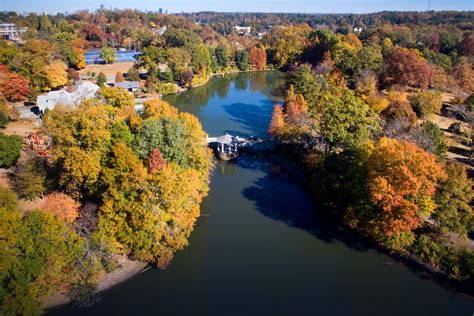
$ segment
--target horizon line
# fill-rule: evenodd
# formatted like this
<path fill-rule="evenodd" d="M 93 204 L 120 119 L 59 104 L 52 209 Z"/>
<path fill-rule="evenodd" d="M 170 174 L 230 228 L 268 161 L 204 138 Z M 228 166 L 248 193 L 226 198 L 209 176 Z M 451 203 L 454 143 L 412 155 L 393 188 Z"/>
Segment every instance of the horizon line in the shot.
<path fill-rule="evenodd" d="M 212 11 L 208 10 L 200 11 L 187 11 L 160 13 L 164 15 L 167 14 L 171 15 L 182 14 L 214 13 L 223 14 L 290 14 L 313 15 L 362 15 L 382 13 L 427 13 L 434 12 L 438 13 L 447 12 L 470 13 L 474 13 L 474 10 L 432 10 L 389 10 L 373 11 L 354 13 L 356 12 L 346 12 L 340 13 L 332 12 L 293 12 L 289 11 L 275 12 L 253 11 Z M 0 12 L 3 13 L 13 12 L 21 15 L 35 13 L 51 15 L 64 14 L 69 15 L 84 11 L 91 12 L 95 12 L 103 10 L 106 11 L 116 11 L 133 10 L 145 13 L 151 12 L 154 13 L 159 13 L 159 10 L 153 10 L 134 8 L 110 8 L 100 9 L 101 7 L 92 9 L 88 8 L 75 10 L 70 12 L 68 11 L 56 11 L 52 12 L 40 11 L 27 11 L 1 10 Z"/>

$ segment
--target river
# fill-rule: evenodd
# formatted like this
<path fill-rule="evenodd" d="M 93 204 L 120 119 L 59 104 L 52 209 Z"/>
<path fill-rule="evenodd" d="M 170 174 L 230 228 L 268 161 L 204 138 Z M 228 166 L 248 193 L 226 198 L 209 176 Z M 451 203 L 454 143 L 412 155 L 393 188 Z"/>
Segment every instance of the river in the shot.
<path fill-rule="evenodd" d="M 66 315 L 314 315 L 473 315 L 474 302 L 380 253 L 347 234 L 322 216 L 303 188 L 277 165 L 267 159 L 241 155 L 235 163 L 218 162 L 213 174 L 210 193 L 202 205 L 202 215 L 190 239 L 189 246 L 177 254 L 169 267 L 164 270 L 151 269 L 100 294 L 102 300 L 89 309 L 55 308 L 49 314 Z M 167 101 L 198 116 L 209 136 L 217 136 L 227 132 L 243 136 L 265 136 L 273 104 L 277 101 L 273 89 L 282 78 L 279 72 L 260 73 L 248 73 L 215 77 L 207 84 L 181 94 L 167 97 Z"/>

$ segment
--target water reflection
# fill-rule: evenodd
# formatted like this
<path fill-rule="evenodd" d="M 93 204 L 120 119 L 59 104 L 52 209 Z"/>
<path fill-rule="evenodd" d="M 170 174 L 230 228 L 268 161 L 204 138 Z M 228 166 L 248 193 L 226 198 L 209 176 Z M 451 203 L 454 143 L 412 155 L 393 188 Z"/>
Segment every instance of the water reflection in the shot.
<path fill-rule="evenodd" d="M 326 216 L 323 210 L 317 211 L 315 204 L 301 188 L 293 184 L 296 179 L 289 179 L 292 177 L 278 161 L 278 163 L 262 158 L 244 156 L 240 156 L 238 162 L 239 167 L 252 170 L 261 170 L 264 175 L 256 179 L 247 187 L 242 190 L 242 194 L 245 198 L 254 202 L 257 210 L 266 216 L 274 220 L 283 222 L 293 228 L 301 229 L 313 235 L 319 240 L 328 243 L 341 242 L 350 248 L 359 251 L 368 251 L 369 245 L 363 241 L 354 234 L 345 230 L 334 222 L 330 217 Z"/>
<path fill-rule="evenodd" d="M 227 132 L 234 135 L 238 135 L 242 137 L 256 136 L 257 137 L 267 137 L 267 127 L 270 121 L 273 106 L 275 102 L 265 99 L 260 101 L 253 100 L 254 103 L 250 104 L 244 103 L 235 103 L 223 105 L 223 109 L 228 113 L 230 120 L 236 122 L 250 132 L 243 133 L 242 131 L 237 131 L 227 130 Z"/>
<path fill-rule="evenodd" d="M 283 76 L 280 72 L 274 71 L 272 72 L 243 73 L 224 75 L 226 76 L 216 76 L 210 79 L 209 83 L 180 94 L 176 94 L 165 96 L 164 100 L 183 108 L 192 113 L 196 113 L 199 108 L 206 106 L 213 97 L 223 99 L 227 97 L 230 91 L 234 88 L 238 91 L 247 91 L 258 92 L 262 94 L 268 99 L 277 101 L 280 100 L 280 93 L 278 88 L 283 84 Z"/>

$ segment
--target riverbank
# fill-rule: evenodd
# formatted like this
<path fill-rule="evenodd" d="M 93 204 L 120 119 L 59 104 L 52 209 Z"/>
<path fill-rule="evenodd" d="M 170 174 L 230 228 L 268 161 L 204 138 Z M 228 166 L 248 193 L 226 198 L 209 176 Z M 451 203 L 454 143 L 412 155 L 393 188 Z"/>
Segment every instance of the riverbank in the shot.
<path fill-rule="evenodd" d="M 113 257 L 119 267 L 110 273 L 106 273 L 98 277 L 97 284 L 97 288 L 94 294 L 98 294 L 130 278 L 147 269 L 148 263 L 136 260 L 131 260 L 125 256 L 115 255 Z M 45 309 L 67 304 L 71 302 L 71 298 L 64 292 L 59 292 L 45 299 L 42 306 Z"/>
<path fill-rule="evenodd" d="M 339 215 L 342 212 L 336 206 L 327 204 L 326 202 L 320 199 L 311 186 L 311 180 L 309 176 L 312 171 L 308 169 L 307 163 L 302 159 L 303 155 L 294 148 L 285 148 L 285 144 L 279 144 L 276 152 L 272 153 L 269 157 L 271 161 L 277 164 L 295 181 L 304 187 L 316 204 L 324 207 L 320 210 L 332 219 L 331 220 L 340 227 L 340 234 L 348 238 L 355 239 L 366 246 L 374 249 L 391 257 L 392 259 L 409 268 L 421 278 L 428 278 L 456 292 L 474 300 L 474 285 L 467 282 L 463 282 L 453 279 L 445 272 L 428 263 L 424 262 L 417 256 L 407 251 L 403 252 L 393 250 L 381 245 L 358 230 L 350 227 L 343 221 Z"/>

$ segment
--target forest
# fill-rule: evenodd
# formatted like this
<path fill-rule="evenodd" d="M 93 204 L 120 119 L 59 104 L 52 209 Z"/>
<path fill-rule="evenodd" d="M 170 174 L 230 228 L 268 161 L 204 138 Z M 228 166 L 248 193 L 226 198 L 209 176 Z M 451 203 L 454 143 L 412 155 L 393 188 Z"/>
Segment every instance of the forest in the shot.
<path fill-rule="evenodd" d="M 107 86 L 105 73 L 90 73 L 87 79 L 100 85 L 98 97 L 85 100 L 75 108 L 59 106 L 41 116 L 41 131 L 50 141 L 46 156 L 31 154 L 21 158 L 24 138 L 0 132 L 0 167 L 10 170 L 10 188 L 0 186 L 1 277 L 0 296 L 1 314 L 41 314 L 43 300 L 57 292 L 66 292 L 77 305 L 88 305 L 97 286 L 97 277 L 116 269 L 115 255 L 121 255 L 163 268 L 171 262 L 174 253 L 184 248 L 200 214 L 200 203 L 208 192 L 213 159 L 199 119 L 160 100 L 161 96 L 204 84 L 212 75 L 243 71 L 279 70 L 286 73 L 286 83 L 281 89 L 285 96 L 284 102 L 274 107 L 269 133 L 280 146 L 285 156 L 303 166 L 308 177 L 313 195 L 345 224 L 388 251 L 414 260 L 471 290 L 474 285 L 474 254 L 463 244 L 474 230 L 472 172 L 474 84 L 474 12 L 430 12 L 420 13 L 386 12 L 362 15 L 240 14 L 206 12 L 174 15 L 128 10 L 99 10 L 53 15 L 0 12 L 0 21 L 28 28 L 20 43 L 0 39 L 0 129 L 19 119 L 16 104 L 35 103 L 38 95 L 71 87 L 80 80 L 79 72 L 86 67 L 84 52 L 98 48 L 105 64 L 116 62 L 116 48 L 127 48 L 138 52 L 134 65 L 124 73 L 116 73 L 115 82 L 139 81 L 141 92 L 150 98 L 139 113 L 135 108 L 135 95 L 123 89 Z M 468 160 L 453 159 L 449 153 L 450 142 L 433 117 L 447 112 L 458 121 L 448 128 L 470 149 Z M 37 209 L 24 211 L 25 201 L 42 201 Z M 238 34 L 235 25 L 251 26 L 250 34 Z"/>

